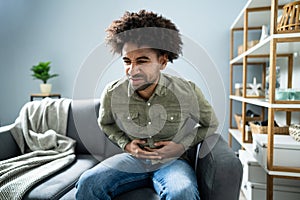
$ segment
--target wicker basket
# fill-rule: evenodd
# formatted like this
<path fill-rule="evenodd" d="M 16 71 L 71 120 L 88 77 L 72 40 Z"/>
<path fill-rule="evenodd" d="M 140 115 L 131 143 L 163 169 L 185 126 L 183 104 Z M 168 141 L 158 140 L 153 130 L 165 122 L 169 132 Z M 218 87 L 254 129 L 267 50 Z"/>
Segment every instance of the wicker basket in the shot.
<path fill-rule="evenodd" d="M 298 124 L 294 124 L 290 126 L 289 129 L 289 133 L 296 141 L 300 142 L 300 125 Z"/>
<path fill-rule="evenodd" d="M 286 33 L 291 32 L 300 32 L 300 1 L 297 1 L 286 4 L 283 8 L 283 13 L 281 18 L 278 24 L 277 25 L 277 31 L 280 32 Z"/>
<path fill-rule="evenodd" d="M 237 114 L 234 115 L 237 126 L 240 132 L 241 131 L 242 133 L 243 129 L 242 131 L 243 128 L 241 124 L 242 120 L 242 116 Z M 260 115 L 259 117 L 252 117 L 246 116 L 246 122 L 253 121 L 257 121 L 261 120 L 261 119 Z M 252 142 L 252 134 L 250 130 L 248 132 L 246 129 L 246 140 L 248 140 L 248 142 Z"/>
<path fill-rule="evenodd" d="M 267 132 L 268 126 L 263 126 L 257 125 L 252 122 L 249 122 L 251 131 L 254 134 L 267 134 Z M 289 135 L 289 128 L 288 126 L 284 126 L 282 127 L 274 127 L 274 134 L 285 135 Z"/>
<path fill-rule="evenodd" d="M 237 114 L 234 115 L 236 122 L 237 126 L 240 131 L 242 130 L 241 122 L 242 120 L 242 116 Z M 260 121 L 261 120 L 261 116 L 257 117 L 252 117 L 246 116 L 246 122 L 256 121 Z"/>

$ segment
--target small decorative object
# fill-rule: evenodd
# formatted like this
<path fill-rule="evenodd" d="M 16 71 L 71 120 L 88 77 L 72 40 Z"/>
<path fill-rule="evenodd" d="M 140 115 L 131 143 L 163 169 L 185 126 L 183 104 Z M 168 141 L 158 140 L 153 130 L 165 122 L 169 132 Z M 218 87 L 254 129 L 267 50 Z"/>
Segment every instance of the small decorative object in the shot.
<path fill-rule="evenodd" d="M 242 96 L 243 92 L 243 84 L 241 83 L 235 83 L 235 95 L 238 96 Z M 249 87 L 250 89 L 249 84 L 247 84 L 246 88 L 248 91 Z"/>
<path fill-rule="evenodd" d="M 254 41 L 249 41 L 247 45 L 247 49 L 249 49 L 259 43 L 259 40 L 252 40 Z M 244 48 L 243 45 L 239 45 L 238 48 L 238 55 L 242 54 L 244 52 Z"/>
<path fill-rule="evenodd" d="M 275 95 L 275 99 L 278 100 L 292 100 L 292 101 L 294 100 L 299 101 L 300 99 L 300 89 L 287 88 L 285 89 L 276 89 Z"/>
<path fill-rule="evenodd" d="M 266 79 L 265 94 L 266 98 L 270 97 L 269 96 L 269 83 L 270 75 L 269 77 L 270 71 L 270 67 L 268 67 L 266 71 Z M 280 87 L 280 66 L 276 66 L 276 82 L 275 87 L 276 89 Z"/>
<path fill-rule="evenodd" d="M 32 76 L 36 79 L 39 79 L 43 81 L 43 84 L 40 84 L 41 93 L 51 93 L 51 91 L 52 85 L 47 83 L 48 79 L 58 76 L 58 74 L 51 74 L 49 73 L 50 69 L 50 66 L 51 62 L 49 61 L 47 62 L 39 62 L 39 64 L 34 66 L 32 66 L 31 71 L 33 71 L 33 72 Z"/>
<path fill-rule="evenodd" d="M 261 96 L 261 93 L 262 87 L 260 83 L 258 84 L 257 85 L 256 77 L 253 78 L 253 83 L 250 83 L 249 85 L 251 89 L 251 95 L 256 96 Z"/>
<path fill-rule="evenodd" d="M 299 101 L 300 99 L 300 89 L 295 89 L 294 94 L 294 99 L 292 100 L 296 100 Z"/>
<path fill-rule="evenodd" d="M 258 97 L 259 96 L 264 96 L 264 92 L 262 88 L 260 83 L 258 84 L 256 83 L 256 79 L 252 81 L 254 82 L 252 83 L 247 83 L 246 86 L 246 96 Z M 241 83 L 235 83 L 235 95 L 238 96 L 243 96 L 243 84 Z"/>
<path fill-rule="evenodd" d="M 248 116 L 252 118 L 253 119 L 256 117 L 261 118 L 260 115 L 259 115 L 251 110 L 247 110 L 246 112 L 246 116 Z"/>
<path fill-rule="evenodd" d="M 267 25 L 263 25 L 262 28 L 261 37 L 260 38 L 260 42 L 267 38 L 269 35 L 268 26 Z"/>
<path fill-rule="evenodd" d="M 242 88 L 242 83 L 235 83 L 235 95 L 237 96 L 241 96 L 241 91 L 243 87 Z"/>
<path fill-rule="evenodd" d="M 299 32 L 300 30 L 300 1 L 295 1 L 285 5 L 283 8 L 283 13 L 279 22 L 277 25 L 277 30 L 280 34 L 280 32 L 286 33 L 291 32 Z"/>
<path fill-rule="evenodd" d="M 300 124 L 292 124 L 289 128 L 289 133 L 293 138 L 294 139 L 299 142 L 300 142 Z"/>
<path fill-rule="evenodd" d="M 278 100 L 289 100 L 289 91 L 286 89 L 276 89 L 275 94 L 275 99 Z"/>

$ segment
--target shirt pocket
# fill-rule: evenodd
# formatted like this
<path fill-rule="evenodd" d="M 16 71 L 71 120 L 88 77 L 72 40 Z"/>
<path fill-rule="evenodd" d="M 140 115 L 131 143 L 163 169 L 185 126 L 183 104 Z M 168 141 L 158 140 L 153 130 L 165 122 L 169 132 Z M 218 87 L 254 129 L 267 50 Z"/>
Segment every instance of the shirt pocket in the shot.
<path fill-rule="evenodd" d="M 130 113 L 125 113 L 119 114 L 117 115 L 119 120 L 118 119 L 119 123 L 118 124 L 125 133 L 129 133 L 138 132 L 139 130 L 140 125 L 139 114 L 138 112 L 132 112 Z"/>
<path fill-rule="evenodd" d="M 180 112 L 169 112 L 165 115 L 162 115 L 161 118 L 161 123 L 163 123 L 164 124 L 162 130 L 160 131 L 160 135 L 162 138 L 163 139 L 171 140 L 177 133 L 179 129 L 181 122 L 181 116 Z"/>

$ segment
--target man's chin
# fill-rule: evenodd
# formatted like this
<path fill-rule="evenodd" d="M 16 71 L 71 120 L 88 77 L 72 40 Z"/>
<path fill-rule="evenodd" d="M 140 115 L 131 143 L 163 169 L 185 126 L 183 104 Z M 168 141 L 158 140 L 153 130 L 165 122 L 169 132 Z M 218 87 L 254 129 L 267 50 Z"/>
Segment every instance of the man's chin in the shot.
<path fill-rule="evenodd" d="M 131 86 L 134 90 L 135 91 L 142 91 L 146 89 L 152 85 L 154 83 L 146 83 L 148 84 L 139 85 L 135 85 L 137 86 L 131 85 Z"/>

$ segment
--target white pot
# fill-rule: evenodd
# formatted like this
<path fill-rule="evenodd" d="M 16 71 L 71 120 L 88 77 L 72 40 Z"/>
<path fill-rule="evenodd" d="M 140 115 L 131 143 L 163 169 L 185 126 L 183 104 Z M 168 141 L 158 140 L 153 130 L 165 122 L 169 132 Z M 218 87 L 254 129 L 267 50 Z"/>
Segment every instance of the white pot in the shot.
<path fill-rule="evenodd" d="M 50 84 L 40 84 L 40 87 L 41 93 L 46 94 L 50 94 L 51 93 L 52 85 Z"/>

